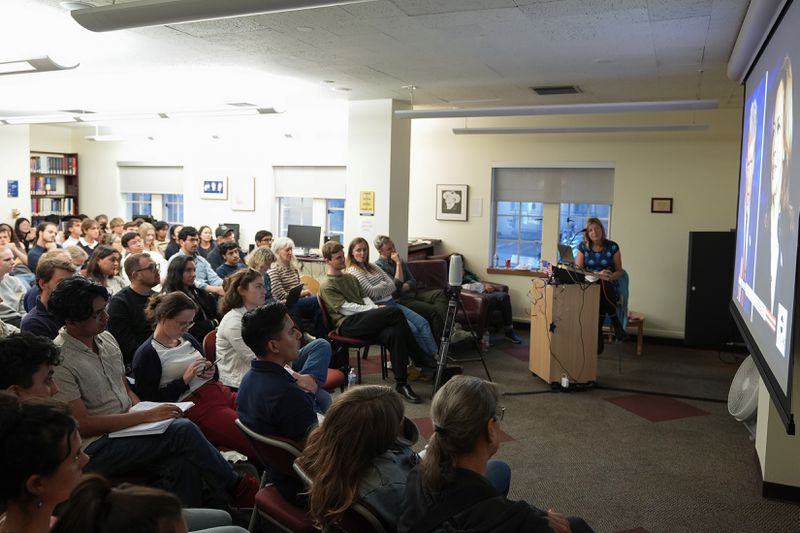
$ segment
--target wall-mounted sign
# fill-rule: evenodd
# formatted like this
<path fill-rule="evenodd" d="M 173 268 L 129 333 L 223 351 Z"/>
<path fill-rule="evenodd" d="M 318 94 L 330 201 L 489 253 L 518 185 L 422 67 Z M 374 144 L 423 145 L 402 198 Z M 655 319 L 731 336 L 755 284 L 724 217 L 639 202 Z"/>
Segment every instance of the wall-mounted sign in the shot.
<path fill-rule="evenodd" d="M 9 179 L 7 182 L 7 194 L 9 198 L 19 198 L 19 180 L 13 180 Z"/>
<path fill-rule="evenodd" d="M 375 195 L 375 191 L 360 191 L 359 207 L 360 215 L 363 216 L 374 216 L 374 211 L 375 207 L 374 205 Z"/>

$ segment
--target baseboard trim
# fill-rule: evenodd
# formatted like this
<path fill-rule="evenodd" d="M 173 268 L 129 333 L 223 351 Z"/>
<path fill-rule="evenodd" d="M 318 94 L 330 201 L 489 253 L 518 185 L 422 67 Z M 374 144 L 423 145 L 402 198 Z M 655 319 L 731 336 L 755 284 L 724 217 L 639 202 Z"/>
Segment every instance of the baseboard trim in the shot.
<path fill-rule="evenodd" d="M 795 504 L 800 504 L 800 487 L 764 481 L 759 457 L 757 451 L 753 450 L 754 463 L 756 467 L 757 480 L 762 484 L 762 497 L 769 499 L 773 499 Z"/>

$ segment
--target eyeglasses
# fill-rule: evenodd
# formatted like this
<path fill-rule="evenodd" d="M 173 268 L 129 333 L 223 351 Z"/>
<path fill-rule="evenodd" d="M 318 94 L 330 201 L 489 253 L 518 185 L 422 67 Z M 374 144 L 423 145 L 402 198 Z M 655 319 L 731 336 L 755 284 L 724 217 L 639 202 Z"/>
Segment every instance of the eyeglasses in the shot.
<path fill-rule="evenodd" d="M 186 321 L 176 321 L 176 323 L 179 327 L 181 329 L 191 329 L 195 323 L 194 321 L 184 322 Z"/>
<path fill-rule="evenodd" d="M 155 272 L 160 271 L 160 265 L 157 263 L 151 263 L 146 267 L 140 268 L 135 270 L 134 273 L 143 271 L 148 270 L 152 272 Z"/>
<path fill-rule="evenodd" d="M 506 407 L 497 405 L 496 411 L 493 418 L 498 421 L 503 421 L 506 410 Z"/>
<path fill-rule="evenodd" d="M 90 315 L 89 318 L 93 320 L 98 321 L 109 316 L 107 311 L 105 307 L 104 308 Z"/>

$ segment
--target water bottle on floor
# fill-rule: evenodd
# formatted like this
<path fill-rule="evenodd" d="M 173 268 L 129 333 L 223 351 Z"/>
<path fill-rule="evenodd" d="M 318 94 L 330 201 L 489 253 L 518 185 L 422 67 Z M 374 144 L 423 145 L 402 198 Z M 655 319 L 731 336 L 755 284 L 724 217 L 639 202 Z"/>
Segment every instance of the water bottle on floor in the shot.
<path fill-rule="evenodd" d="M 358 382 L 358 377 L 354 368 L 351 368 L 347 378 L 348 384 L 348 388 L 355 386 Z"/>

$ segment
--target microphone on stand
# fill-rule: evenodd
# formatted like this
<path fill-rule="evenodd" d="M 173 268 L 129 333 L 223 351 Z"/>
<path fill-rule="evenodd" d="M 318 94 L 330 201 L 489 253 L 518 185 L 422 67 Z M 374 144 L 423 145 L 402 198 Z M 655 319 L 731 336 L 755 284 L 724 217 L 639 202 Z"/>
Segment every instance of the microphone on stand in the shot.
<path fill-rule="evenodd" d="M 450 288 L 461 287 L 463 279 L 463 257 L 457 254 L 453 254 L 450 259 L 448 281 Z"/>

